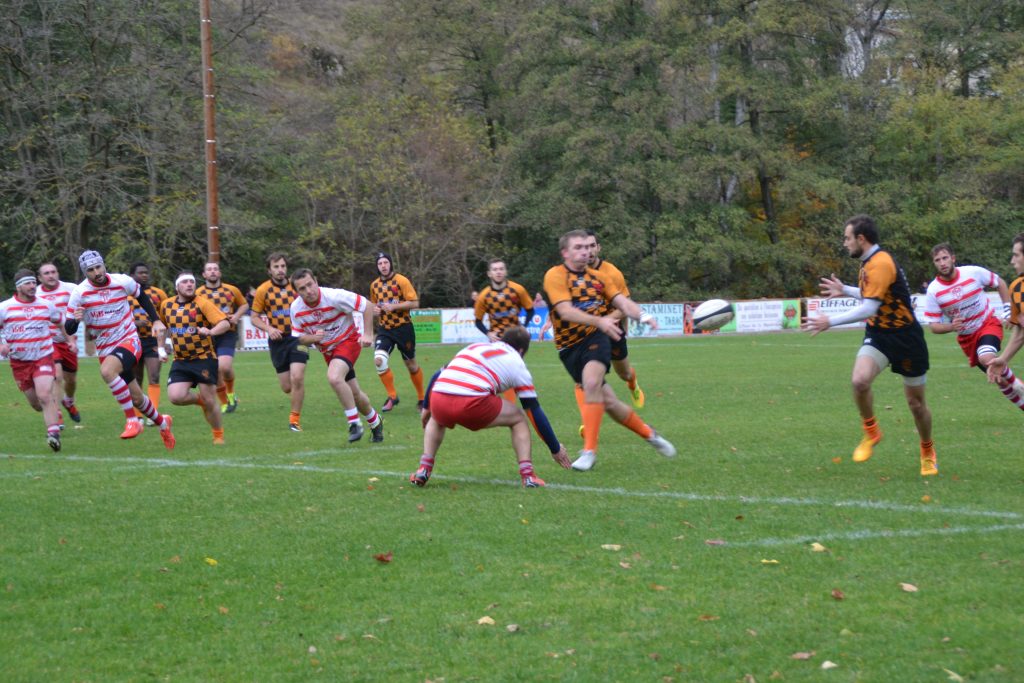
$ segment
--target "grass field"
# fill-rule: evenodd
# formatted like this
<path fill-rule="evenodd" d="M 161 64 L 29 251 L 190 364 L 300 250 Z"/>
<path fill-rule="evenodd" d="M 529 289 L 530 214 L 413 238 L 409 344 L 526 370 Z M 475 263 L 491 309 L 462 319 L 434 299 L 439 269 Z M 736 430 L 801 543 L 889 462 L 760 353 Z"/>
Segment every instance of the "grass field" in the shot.
<path fill-rule="evenodd" d="M 812 339 L 802 334 L 634 341 L 630 351 L 649 401 L 641 414 L 679 447 L 679 457 L 667 461 L 631 433 L 605 420 L 597 468 L 584 474 L 557 469 L 536 437 L 534 458 L 547 489 L 520 489 L 507 431 L 450 432 L 426 489 L 408 484 L 422 446 L 414 395 L 405 370 L 395 372 L 403 403 L 386 417 L 386 443 L 345 444 L 338 404 L 327 387 L 321 358 L 311 360 L 302 434 L 286 430 L 288 406 L 264 352 L 237 357 L 239 410 L 226 418 L 227 446 L 214 448 L 198 409 L 163 406 L 176 417 L 177 450 L 166 452 L 152 427 L 131 443 L 118 440 L 122 421 L 92 359 L 80 371 L 81 428 L 65 431 L 63 452 L 50 453 L 40 419 L 16 391 L 7 366 L 0 369 L 0 676 L 5 681 L 441 681 L 554 680 L 599 681 L 1024 681 L 1024 503 L 1024 416 L 967 365 L 952 338 L 929 337 L 933 366 L 928 386 L 941 474 L 926 480 L 918 475 L 917 439 L 898 379 L 887 372 L 875 385 L 883 439 L 869 463 L 853 464 L 849 457 L 861 434 L 848 383 L 859 332 L 831 332 Z M 527 358 L 554 429 L 572 452 L 580 447 L 571 385 L 550 345 L 535 345 Z M 453 347 L 425 347 L 419 357 L 428 375 L 454 352 Z M 384 396 L 365 353 L 357 369 L 375 405 Z"/>

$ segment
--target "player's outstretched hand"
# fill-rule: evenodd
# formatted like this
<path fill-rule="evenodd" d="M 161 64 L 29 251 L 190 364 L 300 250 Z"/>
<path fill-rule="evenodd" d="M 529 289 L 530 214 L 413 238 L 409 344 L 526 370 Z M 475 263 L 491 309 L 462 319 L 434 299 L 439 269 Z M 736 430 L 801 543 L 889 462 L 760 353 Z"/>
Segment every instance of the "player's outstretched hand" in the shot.
<path fill-rule="evenodd" d="M 1000 379 L 1002 378 L 1002 375 L 1008 363 L 997 356 L 997 357 L 989 361 L 986 371 L 986 374 L 990 383 L 996 383 L 1001 385 Z"/>
<path fill-rule="evenodd" d="M 570 469 L 571 465 L 571 462 L 567 454 L 567 450 L 564 444 L 560 444 L 559 452 L 552 453 L 552 458 L 564 469 Z"/>
<path fill-rule="evenodd" d="M 837 278 L 833 272 L 829 277 L 823 277 L 820 281 L 820 291 L 821 295 L 830 298 L 842 296 L 844 293 L 842 281 Z"/>
<path fill-rule="evenodd" d="M 619 326 L 618 321 L 606 316 L 599 318 L 596 326 L 600 331 L 605 333 L 612 341 L 618 341 L 622 336 L 621 328 Z"/>
<path fill-rule="evenodd" d="M 816 316 L 814 317 L 806 317 L 802 318 L 801 327 L 802 330 L 811 332 L 812 337 L 830 328 L 830 322 L 828 316 Z"/>

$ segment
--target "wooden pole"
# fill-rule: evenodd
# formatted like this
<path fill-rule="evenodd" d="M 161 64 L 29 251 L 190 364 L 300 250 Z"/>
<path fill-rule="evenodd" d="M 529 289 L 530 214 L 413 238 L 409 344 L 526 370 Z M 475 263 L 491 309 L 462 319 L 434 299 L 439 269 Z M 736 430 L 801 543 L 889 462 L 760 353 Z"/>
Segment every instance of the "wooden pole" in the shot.
<path fill-rule="evenodd" d="M 208 252 L 208 261 L 220 263 L 219 221 L 217 171 L 217 148 L 215 118 L 215 100 L 212 55 L 211 20 L 210 0 L 200 0 L 201 24 L 201 44 L 203 83 L 205 152 L 206 201 Z"/>

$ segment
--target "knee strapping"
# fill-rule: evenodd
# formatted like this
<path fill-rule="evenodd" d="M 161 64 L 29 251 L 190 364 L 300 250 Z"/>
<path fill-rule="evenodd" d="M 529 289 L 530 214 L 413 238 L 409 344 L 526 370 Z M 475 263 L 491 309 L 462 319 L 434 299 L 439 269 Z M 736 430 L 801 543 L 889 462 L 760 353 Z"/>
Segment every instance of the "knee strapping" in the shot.
<path fill-rule="evenodd" d="M 374 352 L 374 359 L 378 375 L 388 372 L 389 367 L 389 354 L 381 349 Z"/>

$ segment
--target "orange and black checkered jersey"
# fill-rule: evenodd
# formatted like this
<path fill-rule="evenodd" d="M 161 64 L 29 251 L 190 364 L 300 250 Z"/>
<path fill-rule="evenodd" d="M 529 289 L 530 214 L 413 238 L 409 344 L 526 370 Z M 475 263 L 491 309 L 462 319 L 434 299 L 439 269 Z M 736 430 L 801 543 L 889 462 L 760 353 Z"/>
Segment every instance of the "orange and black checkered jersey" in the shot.
<path fill-rule="evenodd" d="M 147 315 L 135 297 L 129 295 L 128 300 L 140 338 L 153 337 L 152 323 Z M 167 298 L 166 293 L 161 289 L 154 286 L 144 288 L 143 293 L 150 297 L 155 309 L 159 312 L 160 303 Z"/>
<path fill-rule="evenodd" d="M 623 273 L 615 266 L 606 260 L 599 259 L 598 265 L 592 267 L 603 275 L 609 281 L 613 283 L 620 289 L 622 294 L 627 297 L 631 296 L 630 291 L 627 286 Z"/>
<path fill-rule="evenodd" d="M 266 280 L 256 290 L 250 312 L 255 315 L 262 315 L 266 317 L 270 325 L 286 336 L 291 335 L 290 305 L 297 295 L 289 282 L 284 285 L 277 285 L 271 280 Z"/>
<path fill-rule="evenodd" d="M 914 324 L 916 320 L 913 311 L 909 286 L 903 271 L 888 252 L 879 249 L 865 260 L 860 268 L 859 285 L 862 298 L 878 299 L 882 303 L 875 315 L 868 319 L 867 326 L 872 329 L 884 331 L 900 329 Z"/>
<path fill-rule="evenodd" d="M 562 319 L 555 310 L 559 302 L 570 301 L 573 307 L 592 315 L 600 317 L 609 313 L 613 308 L 611 302 L 614 297 L 622 293 L 618 286 L 596 270 L 589 268 L 582 272 L 574 272 L 562 264 L 548 270 L 544 278 L 544 292 L 551 309 L 550 313 L 554 331 L 556 348 L 560 350 L 573 347 L 595 331 L 595 327 Z"/>
<path fill-rule="evenodd" d="M 202 296 L 212 301 L 225 316 L 229 317 L 237 311 L 240 307 L 246 303 L 244 297 L 239 289 L 232 285 L 223 282 L 218 286 L 212 289 L 205 284 L 198 287 L 195 292 L 196 296 Z M 229 330 L 234 331 L 237 329 L 237 325 L 232 324 Z"/>
<path fill-rule="evenodd" d="M 162 302 L 158 309 L 161 318 L 167 328 L 167 336 L 172 341 L 174 358 L 178 360 L 198 360 L 216 358 L 216 353 L 212 338 L 200 336 L 197 330 L 201 327 L 211 328 L 226 317 L 208 298 L 196 296 L 189 302 L 180 302 L 176 296 Z"/>
<path fill-rule="evenodd" d="M 1011 308 L 1010 315 L 1010 322 L 1015 325 L 1024 326 L 1024 276 L 1014 279 L 1009 288 Z"/>
<path fill-rule="evenodd" d="M 419 297 L 411 282 L 403 275 L 395 273 L 388 279 L 379 277 L 371 282 L 370 289 L 370 301 L 375 304 L 386 303 L 402 303 L 408 301 L 416 301 Z M 379 318 L 379 324 L 382 329 L 389 330 L 411 322 L 411 317 L 409 311 L 399 311 L 397 312 L 382 312 Z"/>
<path fill-rule="evenodd" d="M 512 281 L 506 281 L 505 286 L 499 289 L 494 289 L 489 285 L 479 292 L 474 308 L 475 319 L 482 322 L 485 314 L 489 317 L 489 330 L 499 334 L 506 329 L 517 324 L 520 311 L 532 308 L 532 299 L 525 288 L 521 285 Z"/>

